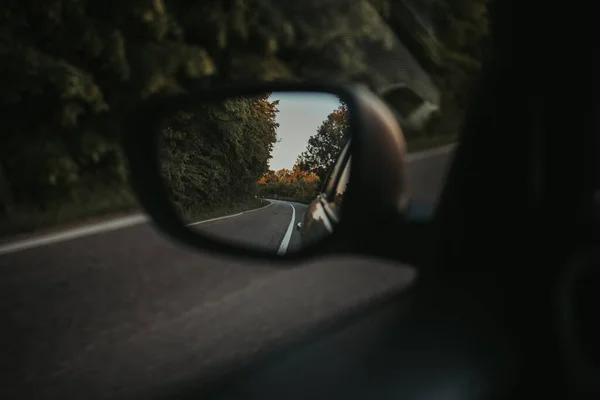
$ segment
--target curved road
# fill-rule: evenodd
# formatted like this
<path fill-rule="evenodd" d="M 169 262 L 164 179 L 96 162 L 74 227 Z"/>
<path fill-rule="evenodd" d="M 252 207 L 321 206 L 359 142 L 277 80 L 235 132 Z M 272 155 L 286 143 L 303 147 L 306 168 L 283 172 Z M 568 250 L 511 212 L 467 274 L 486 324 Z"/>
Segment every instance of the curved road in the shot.
<path fill-rule="evenodd" d="M 111 228 L 92 227 L 60 236 L 54 235 L 43 242 L 33 241 L 0 245 L 1 347 L 0 367 L 4 377 L 0 390 L 0 399 L 52 398 L 63 399 L 145 398 L 161 384 L 192 380 L 206 382 L 250 356 L 259 356 L 281 344 L 287 335 L 309 332 L 351 307 L 362 307 L 409 286 L 415 276 L 412 268 L 366 259 L 340 257 L 316 260 L 295 269 L 270 269 L 274 264 L 260 265 L 198 253 L 168 240 L 142 217 L 114 223 Z M 291 206 L 275 201 L 271 207 L 200 225 L 196 229 L 205 229 L 251 239 L 275 248 L 291 217 Z M 413 191 L 419 199 L 433 201 L 437 198 L 451 153 L 450 148 L 411 155 L 409 175 Z M 268 215 L 275 219 L 272 224 L 263 218 Z M 301 206 L 295 206 L 298 220 Z"/>
<path fill-rule="evenodd" d="M 229 216 L 217 218 L 192 224 L 191 228 L 221 240 L 225 240 L 234 243 L 263 249 L 267 251 L 280 253 L 293 252 L 299 248 L 299 235 L 295 225 L 303 219 L 307 206 L 300 203 L 268 199 L 269 204 L 264 207 Z"/>

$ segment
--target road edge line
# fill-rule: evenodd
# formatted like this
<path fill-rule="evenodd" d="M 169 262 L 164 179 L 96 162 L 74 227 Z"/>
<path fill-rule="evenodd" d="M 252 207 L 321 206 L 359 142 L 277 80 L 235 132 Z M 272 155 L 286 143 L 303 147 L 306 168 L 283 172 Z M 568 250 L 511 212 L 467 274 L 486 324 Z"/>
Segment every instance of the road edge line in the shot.
<path fill-rule="evenodd" d="M 287 252 L 287 248 L 289 245 L 293 231 L 294 224 L 295 220 L 295 208 L 291 203 L 287 202 L 292 208 L 292 215 L 290 223 L 286 232 L 283 238 L 277 253 L 279 255 L 283 255 Z"/>
<path fill-rule="evenodd" d="M 118 218 L 97 224 L 80 227 L 61 232 L 49 234 L 22 240 L 0 244 L 0 255 L 8 254 L 24 250 L 62 242 L 105 232 L 121 229 L 152 221 L 150 217 L 144 214 Z"/>
<path fill-rule="evenodd" d="M 153 221 L 150 217 L 144 214 L 118 218 L 97 224 L 89 225 L 64 231 L 11 242 L 0 244 L 0 255 L 8 254 L 28 249 L 75 239 L 86 236 L 125 228 Z M 413 153 L 407 153 L 407 162 L 416 161 L 442 154 L 449 152 L 455 148 L 458 143 L 452 143 Z M 266 208 L 273 204 L 271 201 L 267 206 L 224 217 L 218 217 L 217 219 L 223 219 Z M 216 220 L 216 219 L 211 219 L 190 224 L 185 226 L 190 226 Z"/>
<path fill-rule="evenodd" d="M 144 223 L 152 222 L 152 220 L 147 214 L 138 214 L 130 216 L 117 218 L 96 224 L 88 225 L 59 232 L 43 235 L 6 243 L 0 244 L 0 255 L 4 255 L 30 249 L 72 240 L 79 238 L 126 228 L 138 225 Z M 267 208 L 274 203 L 267 200 L 269 204 L 263 207 L 228 216 L 227 217 L 237 216 L 242 214 Z M 198 223 L 208 222 L 215 219 L 201 221 Z M 217 219 L 221 219 L 226 217 L 218 217 Z"/>
<path fill-rule="evenodd" d="M 261 210 L 266 208 L 272 205 L 274 203 L 266 199 L 265 200 L 269 201 L 270 204 L 267 205 L 256 209 L 249 210 L 234 214 L 218 217 L 206 220 L 199 221 L 191 223 L 186 225 L 186 227 L 193 226 L 205 223 L 219 220 L 238 216 L 255 211 Z"/>

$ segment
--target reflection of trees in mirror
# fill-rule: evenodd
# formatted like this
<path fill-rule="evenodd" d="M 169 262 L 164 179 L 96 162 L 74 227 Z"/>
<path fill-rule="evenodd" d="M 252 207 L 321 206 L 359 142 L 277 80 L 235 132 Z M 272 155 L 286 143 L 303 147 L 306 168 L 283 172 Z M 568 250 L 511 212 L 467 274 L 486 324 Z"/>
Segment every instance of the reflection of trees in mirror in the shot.
<path fill-rule="evenodd" d="M 261 197 L 291 200 L 303 203 L 309 203 L 317 196 L 320 182 L 319 178 L 316 174 L 303 170 L 296 164 L 292 170 L 284 169 L 276 171 L 269 171 L 258 181 L 260 189 L 260 193 Z"/>
<path fill-rule="evenodd" d="M 349 110 L 347 105 L 342 103 L 339 108 L 331 113 L 318 129 L 317 133 L 309 138 L 307 149 L 298 158 L 296 162 L 302 170 L 313 172 L 323 181 L 326 179 L 328 173 L 337 159 L 349 137 Z"/>
<path fill-rule="evenodd" d="M 0 204 L 13 205 L 0 220 L 0 234 L 47 227 L 73 220 L 138 208 L 127 179 L 127 170 L 118 141 L 121 118 L 130 105 L 152 94 L 165 93 L 182 88 L 204 88 L 216 83 L 247 79 L 300 79 L 335 74 L 344 79 L 355 78 L 378 90 L 413 76 L 421 83 L 420 74 L 402 70 L 403 50 L 397 46 L 383 50 L 382 44 L 388 42 L 390 28 L 407 46 L 420 31 L 407 29 L 405 21 L 410 18 L 404 1 L 372 0 L 356 3 L 356 7 L 338 7 L 337 2 L 288 2 L 273 7 L 273 1 L 255 0 L 251 8 L 245 2 L 175 1 L 46 1 L 43 8 L 33 6 L 34 1 L 1 1 L 3 21 L 2 68 L 3 73 L 2 134 L 0 138 L 0 166 L 5 176 L 0 193 Z M 417 60 L 432 75 L 442 94 L 440 127 L 431 130 L 434 136 L 418 143 L 423 148 L 439 144 L 439 138 L 457 133 L 471 84 L 489 46 L 486 10 L 489 0 L 417 0 L 433 23 L 434 36 L 424 38 L 428 52 Z M 332 35 L 332 26 L 313 16 L 315 9 L 324 19 L 340 21 Z M 428 63 L 430 53 L 439 55 L 439 62 Z M 414 140 L 407 143 L 410 151 L 416 150 Z M 302 46 L 297 46 L 297 35 L 303 35 Z M 36 115 L 32 118 L 16 117 L 22 115 Z"/>
<path fill-rule="evenodd" d="M 278 101 L 269 101 L 270 93 L 261 96 L 232 98 L 225 101 L 205 104 L 179 111 L 165 120 L 162 127 L 162 142 L 160 150 L 161 164 L 161 172 L 170 196 L 181 216 L 187 223 L 261 206 L 261 201 L 256 198 L 258 194 L 257 180 L 267 171 L 271 151 L 276 140 L 276 132 L 278 125 L 275 120 Z"/>
<path fill-rule="evenodd" d="M 269 171 L 258 181 L 262 197 L 270 197 L 306 203 L 310 203 L 318 194 L 321 183 L 325 180 L 327 174 L 332 167 L 348 139 L 349 115 L 348 106 L 340 100 L 341 105 L 328 116 L 318 129 L 316 134 L 309 138 L 306 150 L 299 155 L 292 170 L 282 169 L 278 171 Z"/>

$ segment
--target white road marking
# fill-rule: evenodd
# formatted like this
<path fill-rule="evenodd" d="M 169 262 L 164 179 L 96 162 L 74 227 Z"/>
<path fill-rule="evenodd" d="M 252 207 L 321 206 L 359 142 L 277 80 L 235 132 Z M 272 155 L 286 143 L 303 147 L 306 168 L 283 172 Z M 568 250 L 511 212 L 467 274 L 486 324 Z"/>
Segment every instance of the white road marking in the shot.
<path fill-rule="evenodd" d="M 289 204 L 292 208 L 292 215 L 290 223 L 278 250 L 277 254 L 279 255 L 283 255 L 286 253 L 293 231 L 294 224 L 295 220 L 295 207 L 290 203 L 286 203 Z"/>
<path fill-rule="evenodd" d="M 150 222 L 151 218 L 145 215 L 136 215 L 114 219 L 109 221 L 77 228 L 62 232 L 50 234 L 5 244 L 0 244 L 0 255 L 51 244 L 74 239 L 86 236 L 125 228 L 143 223 Z M 453 150 L 456 144 L 452 144 L 414 153 L 408 154 L 407 159 L 408 162 L 415 161 L 434 156 L 449 152 Z M 205 221 L 200 221 L 200 223 L 209 222 L 209 220 Z M 256 210 L 247 211 L 247 212 L 258 211 Z M 260 209 L 268 207 L 266 206 Z M 238 214 L 231 216 L 237 216 Z"/>
<path fill-rule="evenodd" d="M 152 219 L 145 215 L 133 215 L 135 216 L 123 217 L 92 225 L 85 226 L 58 233 L 55 233 L 11 243 L 4 244 L 0 245 L 0 254 L 6 254 L 37 247 L 75 239 L 81 237 L 124 228 L 148 222 Z"/>
<path fill-rule="evenodd" d="M 248 213 L 264 209 L 272 205 L 274 203 L 270 202 L 268 205 L 255 209 L 242 212 L 236 214 L 228 215 L 224 216 L 196 222 L 185 225 L 187 226 L 192 226 L 223 219 L 239 216 Z"/>
<path fill-rule="evenodd" d="M 92 225 L 85 226 L 58 233 L 54 233 L 10 243 L 0 244 L 0 255 L 12 253 L 28 249 L 70 240 L 91 235 L 129 227 L 144 223 L 151 222 L 151 218 L 147 215 L 140 214 L 132 216 L 123 217 Z M 230 217 L 241 215 L 245 213 L 256 211 L 269 207 L 272 203 L 270 202 L 267 206 L 232 215 L 212 219 L 189 224 L 194 225 Z"/>
<path fill-rule="evenodd" d="M 210 222 L 219 220 L 226 219 L 233 217 L 239 216 L 243 214 L 243 212 L 242 212 L 234 214 L 218 217 L 206 220 L 204 220 L 188 224 L 185 226 L 193 226 Z"/>

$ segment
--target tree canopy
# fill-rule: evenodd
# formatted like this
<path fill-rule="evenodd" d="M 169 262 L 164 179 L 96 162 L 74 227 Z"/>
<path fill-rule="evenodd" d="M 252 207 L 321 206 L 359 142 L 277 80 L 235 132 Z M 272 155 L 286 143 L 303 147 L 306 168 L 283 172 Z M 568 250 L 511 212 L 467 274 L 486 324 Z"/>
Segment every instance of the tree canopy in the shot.
<path fill-rule="evenodd" d="M 263 175 L 258 181 L 260 193 L 262 197 L 269 198 L 278 197 L 307 203 L 313 200 L 317 196 L 321 181 L 316 174 L 303 170 L 296 164 L 291 170 L 287 169 L 281 169 L 277 171 L 270 171 Z"/>
<path fill-rule="evenodd" d="M 316 133 L 309 138 L 308 142 L 307 149 L 299 155 L 296 163 L 300 169 L 314 173 L 323 181 L 326 179 L 327 175 L 340 154 L 349 137 L 349 110 L 346 104 L 341 104 L 338 108 L 331 113 L 318 129 Z"/>
<path fill-rule="evenodd" d="M 310 202 L 317 196 L 321 185 L 326 179 L 329 172 L 338 158 L 345 144 L 349 138 L 349 108 L 343 101 L 338 108 L 329 114 L 317 130 L 315 134 L 309 137 L 306 149 L 300 154 L 291 170 L 283 169 L 276 171 L 268 171 L 258 181 L 262 197 L 282 197 L 298 201 Z"/>
<path fill-rule="evenodd" d="M 202 104 L 192 109 L 179 111 L 165 121 L 162 130 L 162 143 L 160 149 L 162 175 L 173 199 L 183 217 L 188 220 L 193 219 L 203 211 L 220 207 L 231 203 L 242 202 L 257 195 L 257 187 L 256 182 L 267 170 L 272 149 L 277 137 L 276 108 L 279 101 L 270 101 L 269 94 L 254 98 L 233 98 L 226 101 Z"/>
<path fill-rule="evenodd" d="M 38 212 L 46 213 L 50 223 L 67 218 L 109 211 L 136 205 L 128 184 L 128 176 L 119 143 L 120 121 L 129 108 L 150 96 L 187 89 L 209 87 L 236 80 L 251 80 L 326 78 L 336 81 L 360 81 L 376 89 L 404 79 L 426 82 L 411 60 L 398 57 L 398 43 L 393 34 L 401 34 L 403 0 L 352 0 L 285 2 L 270 0 L 207 2 L 187 0 L 105 0 L 51 0 L 40 2 L 29 0 L 6 0 L 0 3 L 0 79 L 2 86 L 0 113 L 4 126 L 0 137 L 0 214 L 14 219 L 16 210 L 29 217 Z M 454 131 L 465 106 L 468 90 L 484 57 L 487 29 L 486 0 L 427 0 L 423 8 L 432 16 L 437 39 L 428 37 L 423 40 L 433 50 L 420 60 L 442 90 L 443 131 Z M 439 54 L 439 62 L 428 63 L 434 53 Z"/>
<path fill-rule="evenodd" d="M 490 55 L 488 7 L 490 0 L 420 0 L 416 2 L 404 0 L 382 0 L 386 12 L 382 14 L 389 25 L 400 37 L 412 36 L 413 40 L 406 41 L 408 46 L 431 76 L 441 93 L 439 111 L 434 114 L 431 122 L 417 132 L 408 132 L 408 141 L 425 136 L 455 135 L 459 132 L 473 83 L 477 81 L 482 64 Z M 403 116 L 407 116 L 404 111 L 408 108 L 414 110 L 420 101 L 414 101 L 415 89 L 410 87 L 405 90 L 401 90 L 385 99 Z M 425 29 L 421 29 L 405 17 L 407 8 L 411 8 L 413 3 L 417 3 L 422 17 L 431 23 Z"/>

